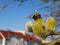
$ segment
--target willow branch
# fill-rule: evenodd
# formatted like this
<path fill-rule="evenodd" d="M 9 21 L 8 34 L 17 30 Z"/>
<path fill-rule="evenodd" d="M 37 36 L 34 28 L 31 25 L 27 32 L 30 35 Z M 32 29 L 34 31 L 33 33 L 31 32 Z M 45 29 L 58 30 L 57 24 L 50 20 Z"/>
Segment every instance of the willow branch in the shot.
<path fill-rule="evenodd" d="M 46 37 L 53 35 L 60 35 L 60 31 L 58 32 L 56 31 L 51 34 L 51 32 L 47 32 L 46 35 Z"/>
<path fill-rule="evenodd" d="M 60 37 L 57 38 L 51 41 L 48 45 L 54 45 L 59 42 L 60 44 Z"/>
<path fill-rule="evenodd" d="M 59 37 L 55 39 L 54 39 L 47 43 L 45 42 L 44 44 L 41 39 L 41 41 L 39 41 L 39 45 L 57 45 L 55 44 L 59 42 L 60 43 L 60 37 Z M 60 45 L 60 44 L 59 44 L 59 45 Z"/>

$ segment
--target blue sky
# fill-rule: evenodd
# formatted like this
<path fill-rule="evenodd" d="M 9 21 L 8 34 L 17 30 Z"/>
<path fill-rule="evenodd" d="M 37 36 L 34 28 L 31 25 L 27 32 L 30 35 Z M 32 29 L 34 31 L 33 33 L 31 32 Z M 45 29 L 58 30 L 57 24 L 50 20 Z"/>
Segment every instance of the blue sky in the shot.
<path fill-rule="evenodd" d="M 32 19 L 27 19 L 26 17 L 30 14 L 34 12 L 33 7 L 31 1 L 27 1 L 29 2 L 25 2 L 20 6 L 22 7 L 18 7 L 17 4 L 17 2 L 9 4 L 9 6 L 8 7 L 4 9 L 0 9 L 0 29 L 4 29 L 4 30 L 8 29 L 13 30 L 24 30 L 24 26 L 27 21 Z M 44 7 L 42 6 L 46 6 L 44 5 L 39 6 L 41 5 L 37 6 L 36 7 L 36 3 L 38 5 L 40 3 L 39 0 L 36 0 L 32 3 L 34 3 L 34 6 L 35 10 L 39 10 L 37 9 Z M 8 0 L 3 0 L 3 2 L 0 2 L 0 5 L 4 3 L 8 3 Z M 39 13 L 43 14 L 47 13 L 46 12 L 42 10 L 42 12 L 40 9 Z M 44 18 L 43 15 L 42 17 Z"/>

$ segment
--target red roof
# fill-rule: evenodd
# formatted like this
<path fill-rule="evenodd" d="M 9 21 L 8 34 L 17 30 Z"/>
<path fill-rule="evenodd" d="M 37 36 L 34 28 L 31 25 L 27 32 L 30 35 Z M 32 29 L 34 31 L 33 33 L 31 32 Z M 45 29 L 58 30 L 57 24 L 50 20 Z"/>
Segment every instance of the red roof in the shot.
<path fill-rule="evenodd" d="M 15 32 L 7 30 L 0 30 L 1 34 L 2 33 L 5 38 L 6 38 L 12 35 L 13 34 L 14 36 L 14 34 L 18 36 L 19 37 L 23 38 L 25 40 L 32 41 L 36 41 L 34 42 L 40 41 L 35 37 L 34 33 L 32 36 L 23 35 L 23 34 L 19 32 Z M 0 34 L 0 39 L 2 39 L 1 35 Z"/>
<path fill-rule="evenodd" d="M 0 39 L 2 39 L 2 36 L 0 34 Z"/>
<path fill-rule="evenodd" d="M 23 39 L 24 35 L 22 33 L 18 32 L 9 31 L 8 29 L 8 31 L 2 30 L 0 30 L 0 31 L 3 35 L 5 38 L 6 38 L 12 35 L 13 34 L 17 35 L 18 37 L 22 37 Z"/>
<path fill-rule="evenodd" d="M 24 36 L 24 40 L 30 40 L 30 36 Z"/>
<path fill-rule="evenodd" d="M 31 35 L 33 36 L 24 36 L 24 40 L 33 41 L 35 42 L 40 41 L 34 36 L 36 35 Z"/>
<path fill-rule="evenodd" d="M 36 41 L 34 42 L 40 41 L 35 37 L 34 33 L 31 37 L 31 41 Z"/>

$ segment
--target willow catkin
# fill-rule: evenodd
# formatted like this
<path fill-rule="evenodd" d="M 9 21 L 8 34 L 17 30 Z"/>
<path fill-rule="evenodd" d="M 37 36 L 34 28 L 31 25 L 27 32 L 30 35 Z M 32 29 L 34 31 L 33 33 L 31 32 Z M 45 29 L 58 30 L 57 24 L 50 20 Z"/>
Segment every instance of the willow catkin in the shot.
<path fill-rule="evenodd" d="M 55 25 L 55 21 L 53 17 L 49 17 L 46 21 L 46 30 L 48 31 L 52 30 L 50 31 L 54 30 L 56 23 Z"/>

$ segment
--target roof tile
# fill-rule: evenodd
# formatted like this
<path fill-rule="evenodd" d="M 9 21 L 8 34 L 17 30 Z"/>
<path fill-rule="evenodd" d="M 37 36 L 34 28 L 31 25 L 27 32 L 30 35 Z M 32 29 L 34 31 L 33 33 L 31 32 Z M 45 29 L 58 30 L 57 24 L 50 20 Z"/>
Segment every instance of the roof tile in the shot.
<path fill-rule="evenodd" d="M 19 37 L 24 37 L 24 35 L 22 33 L 10 31 L 9 30 L 5 31 L 6 30 L 0 30 L 1 34 L 2 33 L 5 38 L 6 38 L 12 35 L 13 34 L 17 35 Z"/>

